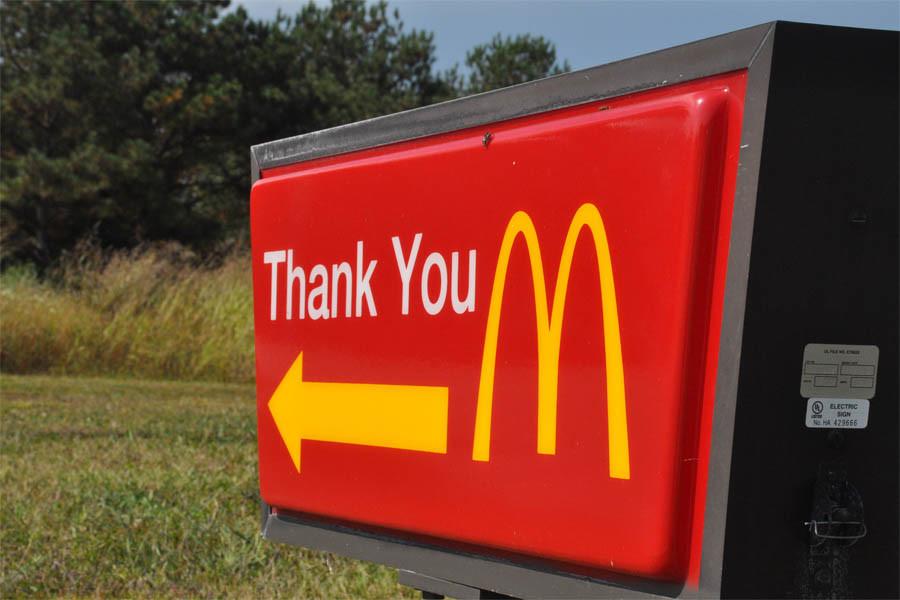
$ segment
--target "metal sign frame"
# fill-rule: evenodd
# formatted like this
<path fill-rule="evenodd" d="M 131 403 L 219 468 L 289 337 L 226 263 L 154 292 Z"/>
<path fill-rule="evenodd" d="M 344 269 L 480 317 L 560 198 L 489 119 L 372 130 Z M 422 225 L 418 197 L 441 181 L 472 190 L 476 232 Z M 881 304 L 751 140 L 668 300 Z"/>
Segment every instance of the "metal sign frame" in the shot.
<path fill-rule="evenodd" d="M 476 598 L 484 590 L 520 597 L 705 597 L 721 595 L 730 479 L 750 267 L 767 109 L 772 97 L 770 83 L 777 29 L 817 27 L 773 22 L 642 56 L 422 108 L 253 146 L 250 153 L 252 184 L 268 169 L 483 125 L 746 69 L 747 79 L 721 329 L 705 511 L 699 588 L 623 577 L 602 580 L 567 572 L 564 567 L 517 555 L 502 556 L 475 548 L 442 545 L 439 540 L 410 539 L 394 532 L 368 529 L 311 516 L 301 517 L 276 512 L 262 503 L 262 534 L 269 540 L 333 552 L 349 557 L 376 562 L 399 569 L 401 582 L 433 593 Z"/>

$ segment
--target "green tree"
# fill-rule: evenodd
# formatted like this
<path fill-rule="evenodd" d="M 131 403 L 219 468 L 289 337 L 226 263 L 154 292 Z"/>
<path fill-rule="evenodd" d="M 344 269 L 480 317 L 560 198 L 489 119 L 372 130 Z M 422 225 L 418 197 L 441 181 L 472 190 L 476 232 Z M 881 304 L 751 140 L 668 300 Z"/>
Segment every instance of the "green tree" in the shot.
<path fill-rule="evenodd" d="M 2 46 L 0 117 L 3 135 L 0 192 L 3 261 L 26 259 L 45 266 L 85 236 L 93 236 L 104 246 L 125 247 L 144 241 L 174 239 L 203 249 L 229 236 L 245 236 L 249 145 L 417 106 L 452 96 L 455 90 L 433 74 L 434 48 L 430 33 L 404 31 L 396 11 L 392 15 L 384 3 L 368 6 L 361 0 L 339 0 L 326 7 L 309 3 L 293 18 L 282 15 L 270 23 L 250 19 L 242 7 L 222 17 L 227 2 L 4 2 L 0 7 Z"/>
<path fill-rule="evenodd" d="M 464 90 L 468 93 L 478 93 L 513 85 L 569 71 L 570 67 L 568 61 L 558 64 L 554 44 L 541 36 L 535 36 L 528 34 L 504 37 L 498 34 L 488 43 L 476 46 L 467 53 L 465 63 L 470 72 Z"/>
<path fill-rule="evenodd" d="M 76 3 L 10 2 L 3 5 L 0 21 L 2 40 L 2 181 L 3 253 L 45 265 L 81 238 L 92 234 L 108 245 L 125 246 L 147 239 L 196 239 L 200 244 L 215 237 L 221 228 L 208 198 L 219 183 L 219 167 L 206 157 L 212 141 L 228 131 L 234 122 L 233 107 L 241 85 L 217 72 L 211 28 L 224 3 Z"/>
<path fill-rule="evenodd" d="M 226 236 L 247 239 L 248 151 L 251 145 L 417 107 L 453 97 L 456 92 L 447 81 L 433 73 L 435 53 L 432 34 L 420 31 L 405 31 L 397 11 L 390 11 L 384 2 L 367 6 L 363 0 L 336 0 L 329 5 L 309 3 L 292 16 L 279 13 L 271 23 L 252 20 L 242 7 L 222 18 L 216 29 L 219 41 L 216 51 L 220 71 L 243 86 L 235 113 L 236 123 L 232 132 L 219 140 L 216 156 L 227 168 L 229 179 L 228 194 L 216 196 Z"/>
<path fill-rule="evenodd" d="M 390 11 L 384 2 L 368 5 L 362 0 L 335 0 L 327 6 L 309 2 L 292 16 L 279 13 L 272 21 L 252 20 L 242 7 L 227 12 L 228 1 L 81 2 L 7 1 L 0 4 L 0 123 L 3 132 L 0 159 L 0 259 L 4 263 L 26 260 L 44 268 L 86 236 L 105 247 L 130 247 L 145 241 L 176 240 L 202 251 L 227 240 L 247 239 L 248 149 L 254 144 L 420 106 L 466 93 L 517 83 L 563 70 L 556 62 L 554 46 L 540 37 L 495 38 L 490 44 L 477 47 L 466 58 L 472 73 L 466 85 L 455 71 L 434 73 L 435 49 L 431 32 L 405 31 L 397 11 Z"/>

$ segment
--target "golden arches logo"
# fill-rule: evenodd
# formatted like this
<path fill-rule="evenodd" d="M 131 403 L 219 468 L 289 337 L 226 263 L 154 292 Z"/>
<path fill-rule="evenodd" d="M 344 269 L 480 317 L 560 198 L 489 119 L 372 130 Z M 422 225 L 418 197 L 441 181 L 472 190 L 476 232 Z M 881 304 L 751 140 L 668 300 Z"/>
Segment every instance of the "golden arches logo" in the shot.
<path fill-rule="evenodd" d="M 592 234 L 599 274 L 605 353 L 607 392 L 607 420 L 609 443 L 609 477 L 620 479 L 630 479 L 630 464 L 623 366 L 613 272 L 604 224 L 596 205 L 586 203 L 579 207 L 572 219 L 565 240 L 554 289 L 552 305 L 548 308 L 546 282 L 538 237 L 532 219 L 523 211 L 516 212 L 508 223 L 501 245 L 490 300 L 478 393 L 472 458 L 477 461 L 489 461 L 492 409 L 498 339 L 503 297 L 511 251 L 519 235 L 524 239 L 529 256 L 535 301 L 538 355 L 538 413 L 537 452 L 541 454 L 556 454 L 558 383 L 558 368 L 564 309 L 575 248 L 581 230 L 586 227 Z"/>

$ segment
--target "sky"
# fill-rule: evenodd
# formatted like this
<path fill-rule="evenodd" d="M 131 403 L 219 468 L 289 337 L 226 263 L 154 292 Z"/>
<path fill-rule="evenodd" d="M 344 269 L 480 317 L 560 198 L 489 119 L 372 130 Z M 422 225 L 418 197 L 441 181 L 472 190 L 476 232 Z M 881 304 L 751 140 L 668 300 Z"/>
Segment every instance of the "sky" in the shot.
<path fill-rule="evenodd" d="M 896 0 L 825 0 L 811 1 L 731 0 L 683 1 L 679 0 L 635 1 L 607 0 L 389 0 L 389 5 L 399 9 L 405 29 L 423 29 L 433 32 L 437 53 L 436 69 L 442 70 L 464 62 L 466 51 L 478 44 L 487 42 L 497 33 L 508 35 L 527 33 L 542 35 L 556 44 L 558 58 L 568 60 L 573 69 L 590 67 L 774 20 L 786 20 L 824 24 L 900 30 L 900 3 Z M 303 2 L 283 0 L 238 0 L 255 19 L 272 19 L 279 8 L 288 15 L 296 12 Z"/>

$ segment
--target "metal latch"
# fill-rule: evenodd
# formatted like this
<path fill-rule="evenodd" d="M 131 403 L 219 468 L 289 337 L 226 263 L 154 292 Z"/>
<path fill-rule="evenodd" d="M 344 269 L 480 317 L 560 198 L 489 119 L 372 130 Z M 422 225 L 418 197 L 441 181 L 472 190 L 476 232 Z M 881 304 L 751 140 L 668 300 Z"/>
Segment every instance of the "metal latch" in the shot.
<path fill-rule="evenodd" d="M 820 467 L 814 490 L 813 511 L 810 520 L 803 523 L 809 530 L 811 546 L 818 546 L 828 541 L 849 546 L 866 536 L 867 528 L 865 523 L 863 503 L 858 490 L 847 480 L 846 469 L 843 465 L 831 464 L 824 464 Z"/>

